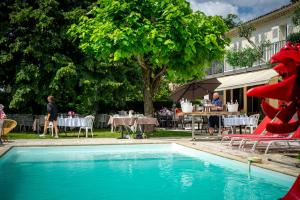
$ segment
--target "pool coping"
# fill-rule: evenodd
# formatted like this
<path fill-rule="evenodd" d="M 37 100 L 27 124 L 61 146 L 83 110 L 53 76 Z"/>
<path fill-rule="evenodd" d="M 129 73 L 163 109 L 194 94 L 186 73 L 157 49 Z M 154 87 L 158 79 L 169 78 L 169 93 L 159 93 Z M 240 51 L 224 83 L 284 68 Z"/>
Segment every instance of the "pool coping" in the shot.
<path fill-rule="evenodd" d="M 211 151 L 204 149 L 200 149 L 193 147 L 194 146 L 179 143 L 175 143 L 179 145 L 180 145 L 193 149 L 211 154 L 224 158 L 231 160 L 233 160 L 246 164 L 248 164 L 248 160 L 247 159 L 243 159 L 239 157 L 234 155 L 230 155 L 220 152 L 215 151 Z M 298 172 L 294 173 L 289 171 L 290 170 L 283 169 L 276 166 L 269 165 L 263 162 L 261 163 L 256 163 L 254 162 L 250 164 L 253 166 L 272 171 L 281 173 L 287 175 L 295 177 L 296 177 L 300 174 Z"/>
<path fill-rule="evenodd" d="M 40 144 L 22 143 L 17 144 L 11 143 L 3 145 L 5 146 L 0 146 L 0 159 L 10 150 L 15 147 L 36 147 L 59 146 L 84 146 L 107 145 L 128 145 L 151 144 L 172 144 L 172 143 L 200 151 L 208 153 L 228 159 L 237 161 L 243 163 L 249 163 L 246 156 L 235 155 L 231 153 L 209 148 L 206 146 L 200 143 L 189 141 L 172 140 L 164 139 L 157 139 L 135 140 L 117 140 L 102 141 L 98 143 L 92 142 L 87 141 L 87 143 L 77 143 L 71 139 L 66 139 L 69 143 L 65 144 L 63 140 L 61 143 L 52 143 L 53 140 L 49 139 L 43 139 Z M 264 155 L 258 154 L 254 154 L 259 157 L 262 157 L 263 161 L 262 163 L 252 163 L 251 165 L 265 169 L 277 172 L 295 177 L 300 174 L 300 169 L 295 167 L 288 167 L 284 165 L 280 164 L 276 164 L 268 161 Z"/>

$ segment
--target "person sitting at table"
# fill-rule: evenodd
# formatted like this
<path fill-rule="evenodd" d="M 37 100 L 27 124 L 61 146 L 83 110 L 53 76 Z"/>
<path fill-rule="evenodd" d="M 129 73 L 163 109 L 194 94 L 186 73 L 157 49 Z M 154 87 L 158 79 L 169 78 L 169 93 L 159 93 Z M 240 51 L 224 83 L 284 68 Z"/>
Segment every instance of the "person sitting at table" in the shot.
<path fill-rule="evenodd" d="M 220 99 L 219 92 L 218 94 L 217 92 L 213 94 L 213 99 L 211 103 L 215 106 L 211 108 L 212 111 L 216 111 L 224 109 L 222 107 L 222 101 Z M 208 122 L 209 127 L 209 131 L 208 129 L 210 135 L 213 135 L 215 127 L 216 125 L 218 129 L 219 127 L 219 116 L 210 116 L 209 119 L 209 124 Z"/>
<path fill-rule="evenodd" d="M 45 136 L 47 134 L 47 130 L 50 122 L 54 123 L 53 124 L 53 127 L 55 131 L 55 138 L 58 138 L 58 126 L 57 122 L 58 114 L 58 110 L 53 96 L 48 96 L 47 101 L 48 99 L 47 109 L 47 113 L 48 113 L 45 119 L 44 129 L 44 133 L 41 135 L 39 136 Z"/>
<path fill-rule="evenodd" d="M 4 111 L 4 107 L 1 103 L 0 105 L 0 120 L 7 118 L 6 117 L 6 115 Z"/>

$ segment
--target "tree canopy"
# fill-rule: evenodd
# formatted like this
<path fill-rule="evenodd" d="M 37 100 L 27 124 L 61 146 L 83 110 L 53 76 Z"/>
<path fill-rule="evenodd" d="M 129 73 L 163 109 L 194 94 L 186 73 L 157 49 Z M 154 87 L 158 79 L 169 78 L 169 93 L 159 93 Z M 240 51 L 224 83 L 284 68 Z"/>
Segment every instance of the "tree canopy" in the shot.
<path fill-rule="evenodd" d="M 234 14 L 228 14 L 227 16 L 223 17 L 222 17 L 225 23 L 228 27 L 230 29 L 237 27 L 242 24 L 242 22 L 238 16 Z"/>
<path fill-rule="evenodd" d="M 0 101 L 11 108 L 19 111 L 32 112 L 40 112 L 46 101 L 47 95 L 55 95 L 61 112 L 70 109 L 80 112 L 97 112 L 99 103 L 104 107 L 108 105 L 118 106 L 129 100 L 141 98 L 141 94 L 135 92 L 140 89 L 140 79 L 131 79 L 139 73 L 139 69 L 127 67 L 130 63 L 126 62 L 109 64 L 100 62 L 93 57 L 85 54 L 78 48 L 78 44 L 71 41 L 67 33 L 70 25 L 76 22 L 80 16 L 88 12 L 94 1 L 92 0 L 65 0 L 61 1 L 57 0 L 9 0 L 0 2 L 0 76 Z"/>
<path fill-rule="evenodd" d="M 221 18 L 217 16 L 207 16 L 200 12 L 192 12 L 189 3 L 184 0 L 99 0 L 88 13 L 80 18 L 79 23 L 74 23 L 68 33 L 74 38 L 79 38 L 80 44 L 80 48 L 86 53 L 93 56 L 99 61 L 112 64 L 116 62 L 128 62 L 132 64 L 127 66 L 133 68 L 137 67 L 141 69 L 139 75 L 143 80 L 144 109 L 146 115 L 152 115 L 153 111 L 153 97 L 159 87 L 163 77 L 190 79 L 194 77 L 198 77 L 203 74 L 204 67 L 212 61 L 223 57 L 225 45 L 229 42 L 224 38 L 224 33 L 228 30 L 227 27 Z"/>

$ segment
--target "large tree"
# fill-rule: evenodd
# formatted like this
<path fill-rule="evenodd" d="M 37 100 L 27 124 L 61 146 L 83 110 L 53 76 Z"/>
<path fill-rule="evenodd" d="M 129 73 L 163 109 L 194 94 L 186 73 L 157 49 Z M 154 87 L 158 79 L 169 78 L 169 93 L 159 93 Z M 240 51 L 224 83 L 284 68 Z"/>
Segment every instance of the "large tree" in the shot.
<path fill-rule="evenodd" d="M 184 0 L 99 0 L 92 10 L 85 15 L 81 17 L 80 22 L 73 25 L 69 31 L 72 36 L 80 39 L 80 47 L 85 52 L 95 56 L 100 61 L 110 63 L 127 61 L 132 63 L 132 67 L 138 66 L 141 70 L 141 75 L 143 82 L 144 114 L 151 116 L 153 113 L 153 97 L 160 85 L 162 78 L 166 75 L 181 76 L 187 78 L 196 77 L 202 73 L 204 66 L 214 60 L 222 58 L 227 41 L 223 36 L 227 29 L 226 25 L 220 17 L 216 16 L 207 16 L 200 12 L 193 12 L 190 7 L 190 4 Z"/>
<path fill-rule="evenodd" d="M 139 88 L 140 80 L 136 80 L 131 78 L 140 72 L 137 68 L 128 68 L 129 63 L 119 63 L 107 64 L 96 61 L 94 57 L 85 55 L 78 47 L 78 44 L 70 40 L 67 31 L 73 23 L 77 21 L 80 16 L 88 12 L 90 7 L 94 2 L 93 0 L 7 0 L 0 3 L 0 102 L 5 104 L 7 110 L 7 104 L 18 112 L 40 112 L 44 105 L 46 96 L 52 94 L 57 98 L 59 106 L 61 112 L 71 109 L 77 112 L 89 113 L 102 109 L 97 107 L 100 103 L 103 107 L 117 106 L 115 107 L 123 106 L 126 100 L 131 97 L 132 92 Z"/>

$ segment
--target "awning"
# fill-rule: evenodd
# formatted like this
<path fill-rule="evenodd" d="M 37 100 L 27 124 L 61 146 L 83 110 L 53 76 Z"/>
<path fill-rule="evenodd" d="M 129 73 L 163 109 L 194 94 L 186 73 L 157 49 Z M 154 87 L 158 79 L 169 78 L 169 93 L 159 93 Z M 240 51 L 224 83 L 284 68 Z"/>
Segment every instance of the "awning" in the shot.
<path fill-rule="evenodd" d="M 252 72 L 248 72 L 240 74 L 227 76 L 217 78 L 221 83 L 221 85 L 216 88 L 215 91 L 220 91 L 224 90 L 240 88 L 244 87 L 249 86 L 259 85 L 268 83 L 271 78 L 278 75 L 273 69 L 267 69 L 265 70 L 261 70 Z"/>

